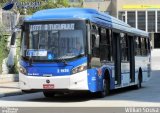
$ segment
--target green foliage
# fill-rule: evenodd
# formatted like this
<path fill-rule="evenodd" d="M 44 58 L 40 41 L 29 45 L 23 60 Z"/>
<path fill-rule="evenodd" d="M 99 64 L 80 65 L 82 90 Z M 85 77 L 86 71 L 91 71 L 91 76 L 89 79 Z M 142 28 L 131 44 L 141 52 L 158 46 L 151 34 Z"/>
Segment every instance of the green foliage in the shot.
<path fill-rule="evenodd" d="M 27 15 L 30 15 L 35 12 L 39 10 L 47 9 L 52 8 L 68 7 L 69 7 L 69 3 L 68 0 L 16 0 L 19 2 L 25 2 L 23 3 L 27 2 L 25 3 L 32 2 L 41 2 L 41 6 L 37 8 L 28 8 L 27 11 Z M 1 8 L 5 3 L 7 3 L 8 0 L 2 0 L 2 2 L 0 2 L 0 3 Z M 18 8 L 20 9 L 15 9 L 18 10 L 23 16 L 24 12 L 24 9 L 22 8 Z"/>
<path fill-rule="evenodd" d="M 0 73 L 2 73 L 2 66 L 3 60 L 7 57 L 8 53 L 7 44 L 7 40 L 8 36 L 4 36 L 6 35 L 6 31 L 5 33 L 4 28 L 5 30 L 4 26 L 0 25 Z"/>

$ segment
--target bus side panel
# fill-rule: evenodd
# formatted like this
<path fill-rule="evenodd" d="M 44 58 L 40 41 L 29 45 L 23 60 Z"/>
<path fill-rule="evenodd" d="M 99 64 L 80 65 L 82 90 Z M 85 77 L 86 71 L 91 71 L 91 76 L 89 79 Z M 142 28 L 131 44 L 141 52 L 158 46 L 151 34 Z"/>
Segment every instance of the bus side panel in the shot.
<path fill-rule="evenodd" d="M 142 70 L 143 74 L 142 72 L 143 76 L 143 82 L 145 82 L 149 80 L 150 78 L 150 63 L 149 58 L 150 56 L 146 57 L 144 59 L 145 66 L 143 66 Z"/>
<path fill-rule="evenodd" d="M 98 77 L 96 68 L 92 68 L 94 69 L 89 69 L 87 73 L 88 73 L 88 87 L 91 92 L 94 92 L 99 91 L 100 87 L 99 82 L 99 75 Z"/>
<path fill-rule="evenodd" d="M 137 73 L 137 77 L 135 78 L 136 84 L 138 82 L 137 79 L 138 81 L 138 76 L 139 68 L 143 69 L 142 70 L 142 76 L 143 74 L 142 78 L 143 82 L 148 81 L 150 77 L 150 64 L 149 57 L 136 56 L 135 59 L 135 69 L 136 71 L 135 72 Z"/>
<path fill-rule="evenodd" d="M 109 75 L 110 79 L 109 77 L 110 81 L 110 89 L 114 89 L 115 88 L 114 81 L 115 81 L 113 77 L 112 76 L 112 69 L 111 69 L 108 67 L 103 67 L 101 68 L 97 68 L 89 69 L 88 72 L 88 86 L 90 91 L 93 92 L 102 91 L 103 89 L 103 80 L 105 73 L 106 70 L 109 70 Z M 99 72 L 100 71 L 102 72 Z"/>
<path fill-rule="evenodd" d="M 108 69 L 109 73 L 110 85 L 110 89 L 115 89 L 115 80 L 114 76 L 115 78 L 114 73 L 114 66 L 109 65 L 110 66 L 106 65 L 108 66 L 105 66 L 102 68 L 103 72 L 103 79 L 105 75 L 105 71 L 107 71 Z"/>

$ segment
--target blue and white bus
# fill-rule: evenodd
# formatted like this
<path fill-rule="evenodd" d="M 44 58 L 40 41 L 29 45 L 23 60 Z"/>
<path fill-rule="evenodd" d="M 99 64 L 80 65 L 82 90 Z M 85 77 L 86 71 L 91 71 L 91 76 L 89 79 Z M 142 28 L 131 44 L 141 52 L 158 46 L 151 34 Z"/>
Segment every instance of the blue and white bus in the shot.
<path fill-rule="evenodd" d="M 58 8 L 56 9 L 48 9 L 39 11 L 35 13 L 31 16 L 26 18 L 23 23 L 22 28 L 20 67 L 19 74 L 20 88 L 24 91 L 43 91 L 45 97 L 51 97 L 58 93 L 63 93 L 77 91 L 87 91 L 95 93 L 102 97 L 108 95 L 110 90 L 130 86 L 135 86 L 140 89 L 142 82 L 149 80 L 150 76 L 150 42 L 148 33 L 144 31 L 133 28 L 127 24 L 107 14 L 98 11 L 93 9 L 83 8 Z"/>

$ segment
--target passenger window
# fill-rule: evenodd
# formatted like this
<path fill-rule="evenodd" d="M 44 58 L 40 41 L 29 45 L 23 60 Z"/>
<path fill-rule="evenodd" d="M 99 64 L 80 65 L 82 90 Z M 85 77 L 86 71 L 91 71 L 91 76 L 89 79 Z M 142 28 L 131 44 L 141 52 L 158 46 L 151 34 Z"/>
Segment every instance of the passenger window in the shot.
<path fill-rule="evenodd" d="M 127 36 L 123 33 L 120 34 L 121 40 L 120 38 L 121 50 L 121 61 L 129 61 L 128 47 L 128 40 Z"/>
<path fill-rule="evenodd" d="M 143 38 L 141 38 L 141 55 L 144 56 L 146 55 L 146 50 L 145 52 L 146 48 L 145 50 L 146 46 L 145 48 L 146 43 L 145 45 L 145 39 Z"/>
<path fill-rule="evenodd" d="M 150 54 L 151 50 L 151 49 L 150 45 L 151 47 L 150 43 L 150 39 L 147 39 L 147 48 L 148 52 L 146 53 Z"/>
<path fill-rule="evenodd" d="M 100 67 L 101 66 L 100 57 L 100 49 L 99 45 L 100 41 L 100 29 L 97 25 L 93 24 L 92 23 L 91 30 L 91 53 L 92 51 L 91 60 L 91 65 L 90 63 L 91 67 L 95 68 L 93 67 Z"/>
<path fill-rule="evenodd" d="M 91 41 L 92 53 L 93 58 L 94 57 L 98 57 L 99 59 L 100 56 L 99 51 L 100 53 L 99 48 L 99 39 L 100 41 L 99 33 L 99 29 L 96 25 L 92 25 L 91 37 Z"/>
<path fill-rule="evenodd" d="M 108 62 L 112 61 L 112 57 L 111 46 L 111 31 L 109 29 L 101 28 L 100 37 L 100 54 L 101 62 Z"/>
<path fill-rule="evenodd" d="M 137 55 L 141 55 L 141 42 L 139 37 L 136 37 L 135 40 L 135 53 L 136 57 Z"/>

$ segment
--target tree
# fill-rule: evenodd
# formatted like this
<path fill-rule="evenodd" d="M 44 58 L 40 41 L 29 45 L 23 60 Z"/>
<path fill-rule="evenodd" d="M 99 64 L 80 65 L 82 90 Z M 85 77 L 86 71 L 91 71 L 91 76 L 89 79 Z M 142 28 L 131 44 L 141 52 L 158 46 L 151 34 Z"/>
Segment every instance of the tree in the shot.
<path fill-rule="evenodd" d="M 69 3 L 68 0 L 13 0 L 16 1 L 19 3 L 23 3 L 21 2 L 26 3 L 27 3 L 31 2 L 29 3 L 33 2 L 31 3 L 36 2 L 40 2 L 41 4 L 39 7 L 35 8 L 26 8 L 27 10 L 27 14 L 31 14 L 39 10 L 53 8 L 68 7 L 69 7 Z M 16 7 L 15 5 L 16 10 L 20 12 L 20 14 L 24 14 L 25 5 L 24 8 L 16 8 Z M 0 3 L 2 7 L 5 3 L 7 3 L 8 0 L 0 0 Z"/>
<path fill-rule="evenodd" d="M 68 0 L 39 0 L 40 3 L 41 1 L 41 6 L 40 6 L 37 8 L 33 8 L 27 9 L 27 14 L 31 14 L 39 10 L 47 9 L 54 8 L 66 7 L 70 7 L 69 6 Z M 24 1 L 28 1 L 30 0 L 26 0 Z M 31 0 L 32 2 L 34 1 L 32 0 Z"/>

